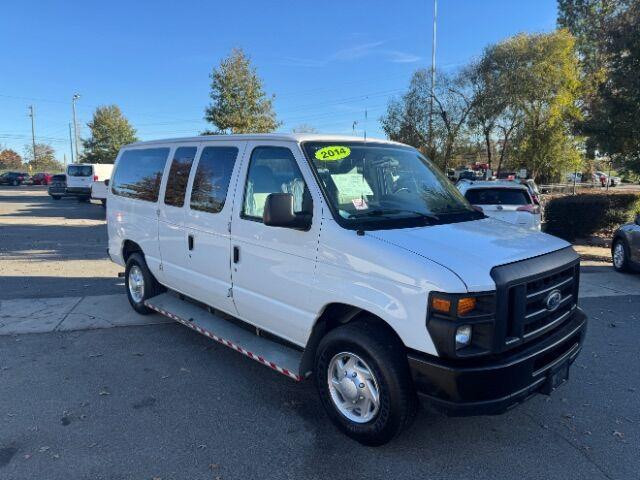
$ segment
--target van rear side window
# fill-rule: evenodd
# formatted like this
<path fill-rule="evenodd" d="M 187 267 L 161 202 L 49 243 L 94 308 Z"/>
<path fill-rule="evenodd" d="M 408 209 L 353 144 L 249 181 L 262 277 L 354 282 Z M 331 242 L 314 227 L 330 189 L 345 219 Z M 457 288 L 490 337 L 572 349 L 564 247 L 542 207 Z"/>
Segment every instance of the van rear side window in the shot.
<path fill-rule="evenodd" d="M 112 183 L 112 191 L 115 195 L 147 201 L 156 202 L 158 198 L 160 185 L 168 154 L 170 148 L 151 148 L 147 149 L 126 150 L 122 155 L 118 163 Z"/>
<path fill-rule="evenodd" d="M 238 148 L 234 147 L 206 147 L 202 152 L 195 175 L 192 190 L 190 205 L 191 209 L 213 213 L 217 213 L 221 211 L 224 206 L 231 177 L 238 153 Z"/>
<path fill-rule="evenodd" d="M 87 177 L 93 175 L 93 168 L 88 165 L 70 165 L 67 169 L 67 174 L 72 177 Z"/>
<path fill-rule="evenodd" d="M 180 147 L 176 149 L 173 157 L 165 190 L 164 203 L 171 206 L 180 207 L 184 206 L 184 200 L 191 167 L 197 151 L 197 147 Z"/>

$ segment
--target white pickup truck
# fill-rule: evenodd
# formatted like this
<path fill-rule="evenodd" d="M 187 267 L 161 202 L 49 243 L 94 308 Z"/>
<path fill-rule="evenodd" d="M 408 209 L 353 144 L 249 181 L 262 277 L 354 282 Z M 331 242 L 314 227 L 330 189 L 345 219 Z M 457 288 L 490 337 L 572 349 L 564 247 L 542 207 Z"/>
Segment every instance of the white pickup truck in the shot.
<path fill-rule="evenodd" d="M 569 368 L 581 350 L 586 332 L 587 318 L 578 306 L 579 258 L 568 243 L 548 235 L 527 230 L 493 219 L 474 209 L 437 168 L 413 148 L 394 142 L 334 136 L 274 135 L 207 136 L 137 143 L 121 148 L 109 188 L 107 210 L 110 257 L 124 268 L 126 291 L 132 307 L 141 314 L 160 313 L 296 381 L 313 378 L 329 418 L 346 434 L 369 446 L 385 443 L 401 432 L 413 419 L 420 397 L 451 415 L 498 414 L 538 392 L 548 394 L 568 379 Z M 258 394 L 245 402 L 259 401 Z"/>

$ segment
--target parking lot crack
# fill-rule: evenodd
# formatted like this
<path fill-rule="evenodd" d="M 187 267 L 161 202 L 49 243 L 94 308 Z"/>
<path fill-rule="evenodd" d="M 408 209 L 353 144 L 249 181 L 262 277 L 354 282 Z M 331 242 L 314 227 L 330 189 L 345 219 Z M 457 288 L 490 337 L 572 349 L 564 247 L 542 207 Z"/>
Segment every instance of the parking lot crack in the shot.
<path fill-rule="evenodd" d="M 53 331 L 58 331 L 59 328 L 62 324 L 73 311 L 80 303 L 86 297 L 80 297 L 76 303 L 73 306 L 64 316 L 56 326 L 57 327 L 54 327 Z"/>
<path fill-rule="evenodd" d="M 614 478 L 607 473 L 597 462 L 590 457 L 584 449 L 577 445 L 570 439 L 566 437 L 556 430 L 547 426 L 540 422 L 531 415 L 525 412 L 524 415 L 530 419 L 533 423 L 542 429 L 550 432 L 557 437 L 563 441 L 579 453 L 604 476 L 607 480 L 614 480 Z"/>

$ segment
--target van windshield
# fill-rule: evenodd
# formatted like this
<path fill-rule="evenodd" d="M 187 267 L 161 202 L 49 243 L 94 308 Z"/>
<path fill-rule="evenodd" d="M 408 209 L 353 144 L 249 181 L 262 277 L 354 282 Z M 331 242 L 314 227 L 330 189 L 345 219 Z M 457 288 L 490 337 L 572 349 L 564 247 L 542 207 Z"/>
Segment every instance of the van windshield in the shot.
<path fill-rule="evenodd" d="M 415 149 L 403 146 L 362 141 L 341 143 L 329 142 L 303 142 L 303 149 L 315 171 L 336 219 L 342 225 L 348 228 L 398 228 L 429 224 L 449 223 L 483 218 L 483 214 L 477 212 L 447 178 Z"/>
<path fill-rule="evenodd" d="M 74 177 L 87 177 L 93 174 L 91 166 L 87 165 L 70 165 L 67 170 L 67 175 Z"/>

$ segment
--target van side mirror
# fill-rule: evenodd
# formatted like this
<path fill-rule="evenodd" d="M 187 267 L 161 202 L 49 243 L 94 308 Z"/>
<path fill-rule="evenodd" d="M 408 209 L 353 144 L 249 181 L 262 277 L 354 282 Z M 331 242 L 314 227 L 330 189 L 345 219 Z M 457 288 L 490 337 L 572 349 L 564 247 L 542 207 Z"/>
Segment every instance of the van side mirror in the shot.
<path fill-rule="evenodd" d="M 104 182 L 105 186 L 107 186 L 108 188 L 110 181 L 109 179 L 105 179 Z"/>
<path fill-rule="evenodd" d="M 312 219 L 312 215 L 302 213 L 298 214 L 294 213 L 294 199 L 292 194 L 288 193 L 272 193 L 267 196 L 263 213 L 263 223 L 268 226 L 290 228 L 300 230 L 307 230 L 311 227 Z"/>

